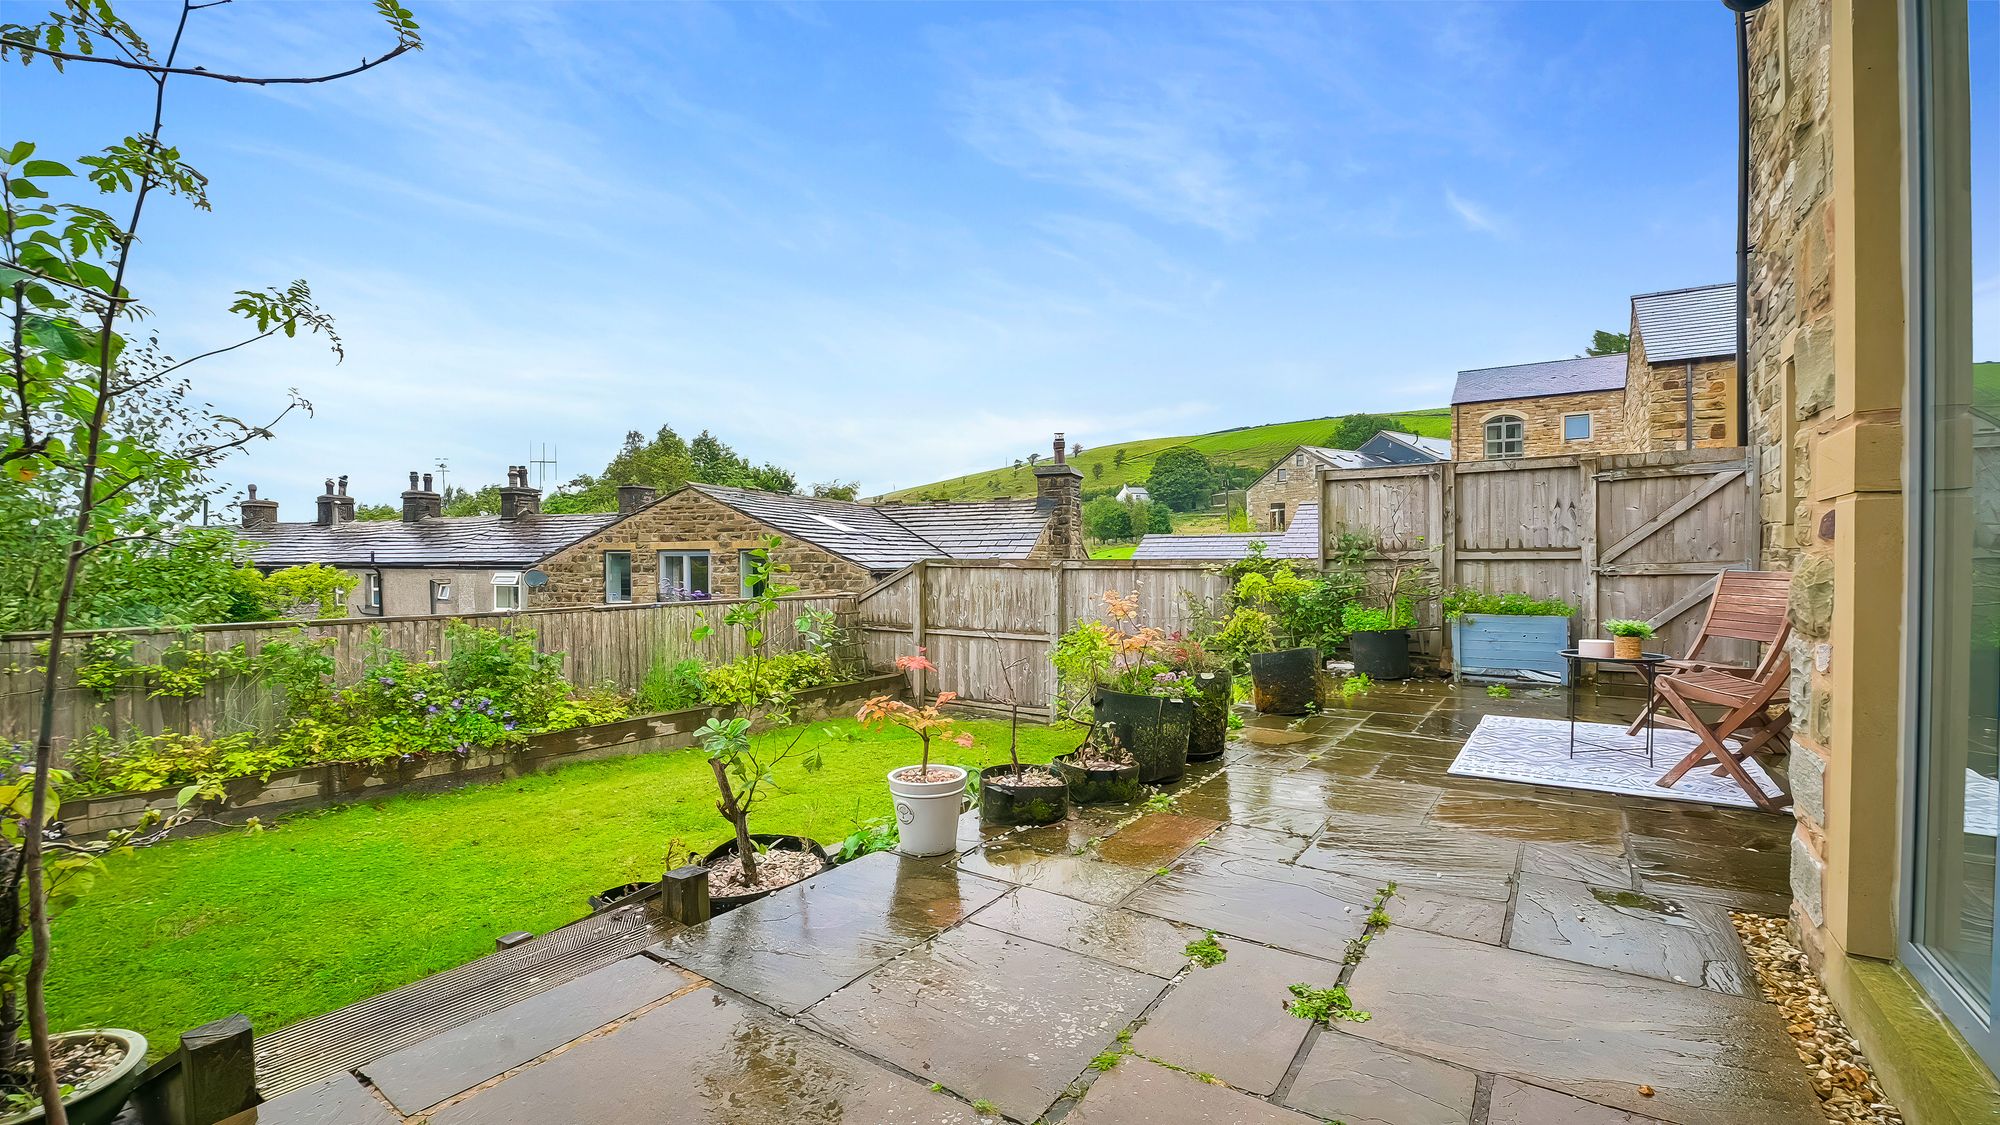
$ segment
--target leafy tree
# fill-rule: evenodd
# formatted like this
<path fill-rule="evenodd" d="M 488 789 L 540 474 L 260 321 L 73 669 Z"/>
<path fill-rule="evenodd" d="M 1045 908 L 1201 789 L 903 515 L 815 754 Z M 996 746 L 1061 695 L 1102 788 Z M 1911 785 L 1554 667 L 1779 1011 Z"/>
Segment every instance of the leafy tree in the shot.
<path fill-rule="evenodd" d="M 1600 356 L 1629 353 L 1630 348 L 1629 333 L 1621 333 L 1599 330 L 1593 332 L 1591 344 L 1583 354 L 1587 356 Z"/>
<path fill-rule="evenodd" d="M 1143 526 L 1148 534 L 1169 534 L 1174 530 L 1170 508 L 1166 504 L 1140 502 L 1139 506 L 1143 512 L 1143 522 L 1135 517 L 1135 526 Z"/>
<path fill-rule="evenodd" d="M 29 792 L 7 796 L 0 896 L 0 1069 L 12 1072 L 21 1012 L 25 1012 L 36 1092 L 49 1125 L 67 1125 L 42 997 L 49 964 L 50 876 L 97 868 L 107 849 L 65 842 L 49 861 L 44 830 L 54 810 L 53 727 L 68 633 L 105 572 L 91 557 L 142 542 L 171 555 L 176 547 L 200 551 L 199 539 L 178 533 L 185 523 L 155 501 L 200 493 L 215 465 L 248 443 L 271 436 L 271 425 L 305 403 L 297 397 L 262 426 L 185 403 L 186 367 L 200 360 L 274 335 L 323 334 L 339 355 L 339 339 L 303 281 L 261 290 L 239 290 L 229 307 L 254 329 L 244 338 L 178 361 L 161 350 L 157 338 L 126 335 L 147 311 L 126 285 L 149 198 L 159 194 L 207 211 L 207 179 L 163 139 L 167 85 L 177 75 L 240 84 L 309 84 L 347 77 L 421 47 L 416 21 L 393 0 L 375 1 L 396 42 L 391 50 L 334 74 L 285 78 L 232 74 L 181 63 L 190 17 L 216 4 L 184 0 L 172 45 L 159 57 L 106 0 L 67 0 L 36 24 L 0 23 L 0 60 L 111 66 L 142 75 L 153 84 L 150 123 L 143 131 L 68 164 L 36 156 L 36 144 L 23 140 L 0 149 L 1 298 L 8 312 L 7 377 L 0 381 L 0 469 L 17 482 L 35 482 L 55 508 L 62 568 L 53 599 Z M 78 167 L 105 206 L 53 201 L 46 183 L 65 188 Z M 145 409 L 150 397 L 164 392 L 183 412 L 156 418 Z M 30 950 L 24 966 L 18 952 L 24 891 Z M 104 208 L 130 206 L 122 221 Z"/>
<path fill-rule="evenodd" d="M 357 506 L 355 517 L 356 521 L 382 521 L 401 519 L 401 508 L 388 504 L 362 504 Z"/>
<path fill-rule="evenodd" d="M 330 566 L 315 564 L 277 569 L 263 578 L 264 603 L 279 617 L 311 617 L 319 619 L 335 619 L 347 616 L 345 600 L 359 582 L 357 576 Z"/>
<path fill-rule="evenodd" d="M 1181 447 L 1169 450 L 1156 457 L 1146 485 L 1152 498 L 1177 511 L 1193 511 L 1206 506 L 1216 488 L 1216 475 L 1213 466 L 1207 457 L 1194 448 Z"/>
<path fill-rule="evenodd" d="M 1104 466 L 1102 461 L 1092 462 L 1091 469 L 1092 480 L 1096 480 L 1101 479 L 1104 473 Z"/>
<path fill-rule="evenodd" d="M 1125 449 L 1119 448 L 1114 453 L 1113 461 L 1115 466 L 1122 467 L 1126 463 L 1127 455 Z"/>
<path fill-rule="evenodd" d="M 500 512 L 499 485 L 487 484 L 475 491 L 469 491 L 456 486 L 448 486 L 442 497 L 442 514 L 448 516 L 496 515 Z M 396 513 L 400 519 L 400 508 Z"/>
<path fill-rule="evenodd" d="M 1083 510 L 1083 519 L 1086 536 L 1101 541 L 1123 540 L 1133 538 L 1132 509 L 1110 496 L 1100 496 L 1085 503 Z"/>
<path fill-rule="evenodd" d="M 858 481 L 833 481 L 814 483 L 811 487 L 811 495 L 819 498 L 853 502 L 857 498 L 859 486 Z M 995 482 L 988 481 L 989 487 Z"/>
<path fill-rule="evenodd" d="M 684 441 L 670 425 L 662 425 L 651 440 L 638 430 L 628 431 L 623 445 L 601 474 L 582 474 L 548 499 L 543 508 L 551 512 L 589 512 L 616 511 L 618 486 L 633 484 L 649 486 L 664 494 L 696 482 L 780 492 L 794 492 L 798 484 L 794 473 L 771 464 L 755 465 L 705 429 L 692 441 Z"/>
<path fill-rule="evenodd" d="M 1407 427 L 1394 418 L 1386 415 L 1360 413 L 1347 415 L 1338 420 L 1327 442 L 1330 448 L 1349 450 L 1359 449 L 1362 445 L 1382 431 L 1410 432 Z"/>

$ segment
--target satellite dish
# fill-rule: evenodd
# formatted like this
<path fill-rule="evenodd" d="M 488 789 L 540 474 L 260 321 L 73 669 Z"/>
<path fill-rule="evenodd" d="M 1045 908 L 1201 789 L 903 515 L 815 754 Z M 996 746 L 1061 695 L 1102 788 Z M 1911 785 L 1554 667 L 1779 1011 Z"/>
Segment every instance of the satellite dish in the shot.
<path fill-rule="evenodd" d="M 548 577 L 546 573 L 537 569 L 530 569 L 524 573 L 523 577 L 527 586 L 531 588 L 541 588 L 547 585 Z"/>

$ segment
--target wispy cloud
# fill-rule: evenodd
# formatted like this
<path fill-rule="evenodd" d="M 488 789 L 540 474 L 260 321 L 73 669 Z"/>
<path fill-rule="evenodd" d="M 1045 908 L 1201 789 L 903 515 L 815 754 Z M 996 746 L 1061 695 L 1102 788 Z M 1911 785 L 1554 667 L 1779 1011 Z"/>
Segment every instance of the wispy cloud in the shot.
<path fill-rule="evenodd" d="M 1444 191 L 1445 204 L 1468 230 L 1504 238 L 1512 237 L 1514 231 L 1511 223 L 1491 211 L 1488 207 L 1460 195 L 1449 186 Z"/>

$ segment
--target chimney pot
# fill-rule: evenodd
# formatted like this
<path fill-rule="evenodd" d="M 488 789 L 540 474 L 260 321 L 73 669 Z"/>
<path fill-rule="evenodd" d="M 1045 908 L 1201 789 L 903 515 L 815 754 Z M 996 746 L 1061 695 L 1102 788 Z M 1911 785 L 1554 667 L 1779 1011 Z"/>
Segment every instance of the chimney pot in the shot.
<path fill-rule="evenodd" d="M 433 492 L 433 478 L 431 474 L 426 473 L 422 475 L 422 490 L 426 492 Z"/>
<path fill-rule="evenodd" d="M 620 514 L 630 514 L 653 503 L 657 497 L 657 490 L 649 486 L 633 484 L 626 484 L 617 487 L 618 509 Z"/>
<path fill-rule="evenodd" d="M 409 473 L 409 490 L 415 491 L 419 489 L 419 474 L 416 470 Z"/>
<path fill-rule="evenodd" d="M 338 495 L 346 496 L 348 492 L 348 485 L 349 477 L 344 474 L 338 477 L 337 483 Z"/>
<path fill-rule="evenodd" d="M 257 486 L 253 483 L 248 485 L 248 499 L 253 500 L 257 500 Z"/>
<path fill-rule="evenodd" d="M 500 515 L 503 520 L 511 520 L 539 514 L 541 494 L 539 490 L 528 486 L 526 466 L 510 465 L 507 472 L 508 485 L 500 490 Z"/>
<path fill-rule="evenodd" d="M 1066 445 L 1064 432 L 1055 432 L 1053 440 L 1054 462 L 1059 465 L 1066 462 Z"/>
<path fill-rule="evenodd" d="M 258 498 L 256 484 L 250 484 L 247 489 L 247 497 L 238 504 L 242 527 L 246 530 L 271 526 L 277 522 L 278 501 Z"/>

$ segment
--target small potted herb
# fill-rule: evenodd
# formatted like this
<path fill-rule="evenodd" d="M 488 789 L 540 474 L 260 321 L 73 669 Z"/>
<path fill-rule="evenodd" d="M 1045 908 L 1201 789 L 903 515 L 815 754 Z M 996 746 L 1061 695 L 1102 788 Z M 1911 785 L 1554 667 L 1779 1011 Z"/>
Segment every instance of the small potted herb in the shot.
<path fill-rule="evenodd" d="M 920 763 L 891 769 L 886 776 L 894 804 L 899 832 L 898 852 L 908 856 L 939 855 L 956 850 L 958 817 L 963 805 L 968 771 L 956 766 L 931 764 L 932 740 L 943 740 L 968 749 L 974 744 L 971 734 L 952 730 L 955 722 L 940 710 L 956 697 L 954 692 L 939 692 L 929 705 L 920 706 L 881 695 L 863 703 L 856 717 L 865 726 L 899 726 L 917 735 L 921 745 Z M 898 657 L 896 667 L 916 680 L 918 698 L 922 700 L 923 674 L 936 669 L 921 651 L 915 656 Z"/>
<path fill-rule="evenodd" d="M 1442 605 L 1444 615 L 1451 629 L 1455 668 L 1458 674 L 1513 674 L 1525 671 L 1540 671 L 1566 678 L 1567 662 L 1559 654 L 1568 645 L 1573 607 L 1559 600 L 1535 598 L 1523 593 L 1492 594 L 1461 587 L 1444 595 Z"/>
<path fill-rule="evenodd" d="M 1642 620 L 1616 619 L 1604 622 L 1604 629 L 1614 637 L 1614 658 L 1621 660 L 1640 660 L 1643 656 L 1643 642 L 1655 635 L 1654 625 Z"/>

